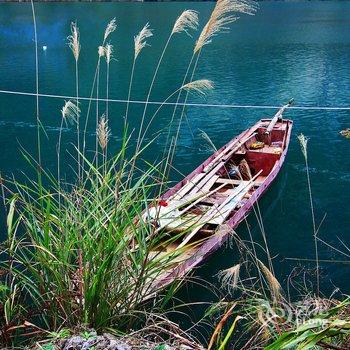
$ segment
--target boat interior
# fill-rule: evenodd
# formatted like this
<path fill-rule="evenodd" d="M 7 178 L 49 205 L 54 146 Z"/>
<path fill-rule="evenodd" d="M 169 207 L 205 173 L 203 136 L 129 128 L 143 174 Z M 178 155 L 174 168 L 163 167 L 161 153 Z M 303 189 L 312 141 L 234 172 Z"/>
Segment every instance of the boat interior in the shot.
<path fill-rule="evenodd" d="M 255 190 L 261 186 L 280 158 L 286 144 L 289 122 L 278 118 L 262 120 L 253 128 L 244 133 L 238 138 L 233 140 L 220 150 L 199 168 L 194 171 L 189 177 L 176 186 L 169 196 L 162 200 L 158 207 L 148 219 L 152 219 L 158 231 L 162 230 L 169 239 L 164 245 L 160 244 L 154 253 L 158 254 L 162 252 L 167 253 L 176 249 L 186 246 L 181 258 L 191 255 L 193 248 L 215 233 L 216 229 L 231 218 L 251 197 Z"/>

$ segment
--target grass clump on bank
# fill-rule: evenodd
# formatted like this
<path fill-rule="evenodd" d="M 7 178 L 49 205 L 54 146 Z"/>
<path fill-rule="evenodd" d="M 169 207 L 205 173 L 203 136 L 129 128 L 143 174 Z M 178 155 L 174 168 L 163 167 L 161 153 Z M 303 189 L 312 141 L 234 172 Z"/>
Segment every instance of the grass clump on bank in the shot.
<path fill-rule="evenodd" d="M 11 183 L 16 190 L 9 202 L 9 210 L 7 218 L 8 238 L 3 244 L 1 263 L 5 276 L 4 293 L 11 302 L 5 302 L 5 323 L 11 325 L 30 318 L 52 330 L 62 326 L 69 327 L 85 322 L 99 330 L 114 324 L 126 326 L 141 317 L 140 305 L 157 291 L 152 284 L 153 279 L 159 276 L 172 260 L 168 257 L 150 259 L 150 250 L 162 241 L 168 240 L 160 234 L 152 235 L 152 225 L 141 219 L 142 212 L 148 205 L 147 199 L 154 188 L 153 181 L 154 172 L 150 170 L 140 175 L 135 184 L 127 185 L 126 168 L 128 162 L 117 171 L 116 165 L 122 155 L 121 153 L 109 163 L 98 170 L 89 163 L 89 171 L 85 173 L 85 181 L 66 190 L 48 174 L 43 173 L 51 183 L 48 188 L 41 186 L 36 182 L 26 185 L 16 182 Z M 15 305 L 17 309 L 13 312 L 11 305 Z M 153 310 L 157 309 L 155 304 Z"/>

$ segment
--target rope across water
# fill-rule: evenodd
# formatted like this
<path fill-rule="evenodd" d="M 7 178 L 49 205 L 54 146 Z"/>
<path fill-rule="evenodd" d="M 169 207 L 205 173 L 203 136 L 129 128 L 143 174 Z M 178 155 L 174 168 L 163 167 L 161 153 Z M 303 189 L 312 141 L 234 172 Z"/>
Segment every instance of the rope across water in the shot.
<path fill-rule="evenodd" d="M 150 101 L 134 100 L 130 100 L 129 103 L 138 104 L 163 105 L 176 105 L 183 106 L 183 105 L 195 107 L 202 107 L 209 108 L 207 107 L 224 108 L 249 109 L 277 109 L 282 106 L 262 105 L 246 105 L 224 104 L 216 104 L 194 103 L 180 103 L 170 102 Z M 28 92 L 15 91 L 5 90 L 0 90 L 0 94 L 20 95 L 29 96 L 36 96 L 49 98 L 70 99 L 75 99 L 75 97 L 73 96 L 50 94 L 45 94 L 39 93 L 39 94 Z M 345 111 L 350 110 L 350 106 L 290 106 L 289 109 L 300 110 L 327 110 L 331 111 L 334 110 Z M 110 99 L 98 98 L 98 101 L 106 102 L 106 101 L 114 103 L 127 103 L 129 100 L 121 99 Z M 84 97 L 79 96 L 79 100 L 88 100 L 96 101 L 96 98 Z"/>

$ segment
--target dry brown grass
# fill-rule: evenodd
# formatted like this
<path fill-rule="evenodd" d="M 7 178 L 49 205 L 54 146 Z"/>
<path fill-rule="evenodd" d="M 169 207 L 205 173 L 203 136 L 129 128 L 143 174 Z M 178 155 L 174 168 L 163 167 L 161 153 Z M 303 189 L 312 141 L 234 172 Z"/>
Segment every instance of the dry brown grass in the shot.
<path fill-rule="evenodd" d="M 103 114 L 99 121 L 97 132 L 98 141 L 100 146 L 102 150 L 105 150 L 107 146 L 109 140 L 110 134 L 110 130 L 108 124 L 108 120 Z"/>
<path fill-rule="evenodd" d="M 270 288 L 271 293 L 274 300 L 275 301 L 280 300 L 281 298 L 281 285 L 271 271 L 258 259 L 257 260 L 259 263 L 261 269 L 267 281 Z"/>

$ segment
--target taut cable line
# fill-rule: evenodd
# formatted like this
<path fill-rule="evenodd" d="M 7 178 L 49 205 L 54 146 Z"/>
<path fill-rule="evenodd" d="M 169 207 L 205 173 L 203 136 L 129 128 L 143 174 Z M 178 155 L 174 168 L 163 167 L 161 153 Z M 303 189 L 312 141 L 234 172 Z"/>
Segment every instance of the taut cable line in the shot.
<path fill-rule="evenodd" d="M 119 99 L 112 99 L 98 98 L 99 101 L 117 103 L 126 103 L 128 102 L 134 104 L 145 104 L 147 103 L 153 105 L 168 105 L 175 106 L 173 105 L 183 106 L 185 105 L 191 107 L 210 107 L 221 108 L 244 109 L 279 109 L 281 106 L 265 105 L 223 104 L 216 104 L 194 103 L 183 103 L 152 101 L 133 100 Z M 39 94 L 28 92 L 16 91 L 4 90 L 0 90 L 0 94 L 16 95 L 52 98 L 63 99 L 76 99 L 75 96 L 48 94 L 39 93 Z M 350 106 L 291 106 L 287 109 L 302 110 L 313 110 L 344 111 L 350 111 Z M 96 101 L 97 98 L 94 98 L 79 96 L 79 100 Z"/>

